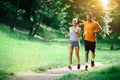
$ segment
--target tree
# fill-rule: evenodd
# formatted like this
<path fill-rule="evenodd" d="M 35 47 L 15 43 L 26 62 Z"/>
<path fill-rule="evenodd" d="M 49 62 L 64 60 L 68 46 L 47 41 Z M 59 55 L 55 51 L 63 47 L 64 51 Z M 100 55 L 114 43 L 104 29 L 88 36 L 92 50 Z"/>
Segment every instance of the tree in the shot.
<path fill-rule="evenodd" d="M 8 23 L 12 23 L 11 29 L 12 29 L 16 26 L 18 26 L 18 22 L 21 22 L 20 26 L 23 26 L 21 28 L 25 29 L 27 27 L 21 25 L 27 20 L 28 21 L 26 25 L 29 26 L 30 34 L 32 36 L 33 36 L 37 33 L 37 29 L 40 28 L 40 24 L 42 23 L 52 27 L 56 29 L 64 28 L 67 29 L 71 24 L 71 22 L 72 18 L 77 17 L 75 18 L 85 19 L 84 15 L 88 12 L 92 12 L 94 16 L 94 20 L 95 18 L 103 27 L 105 24 L 105 23 L 103 19 L 105 15 L 105 11 L 103 9 L 102 4 L 100 4 L 99 0 L 64 0 L 16 0 L 1 0 L 0 3 L 1 8 L 0 6 L 1 11 L 0 12 L 0 17 L 1 21 L 3 20 L 7 20 L 11 21 Z M 116 30 L 119 30 L 119 10 L 120 6 L 118 5 L 119 1 L 120 0 L 110 0 L 111 3 L 109 7 L 115 5 L 115 6 L 114 10 L 111 10 L 110 13 L 112 13 L 112 16 L 109 17 L 113 18 L 113 21 L 110 23 L 109 24 L 113 30 L 114 33 L 118 34 L 120 33 Z M 68 27 L 66 27 L 67 25 Z"/>

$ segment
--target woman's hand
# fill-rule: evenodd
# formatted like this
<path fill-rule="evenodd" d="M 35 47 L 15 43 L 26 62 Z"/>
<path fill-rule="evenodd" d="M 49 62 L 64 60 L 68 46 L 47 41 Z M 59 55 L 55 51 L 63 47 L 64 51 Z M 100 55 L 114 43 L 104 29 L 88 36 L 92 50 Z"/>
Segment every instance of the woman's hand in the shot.
<path fill-rule="evenodd" d="M 69 37 L 71 35 L 67 34 L 66 33 L 65 37 Z"/>

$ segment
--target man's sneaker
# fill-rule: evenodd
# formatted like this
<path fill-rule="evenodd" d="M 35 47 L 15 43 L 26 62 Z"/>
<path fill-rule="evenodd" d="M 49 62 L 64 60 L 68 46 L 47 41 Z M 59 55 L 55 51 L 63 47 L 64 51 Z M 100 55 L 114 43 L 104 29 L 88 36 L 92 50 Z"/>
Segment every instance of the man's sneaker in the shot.
<path fill-rule="evenodd" d="M 68 68 L 70 70 L 72 70 L 72 66 L 69 65 Z"/>
<path fill-rule="evenodd" d="M 88 71 L 88 66 L 86 64 L 85 69 L 85 71 Z"/>
<path fill-rule="evenodd" d="M 91 60 L 91 67 L 94 67 L 95 66 L 94 61 Z"/>
<path fill-rule="evenodd" d="M 80 69 L 80 64 L 78 64 L 77 67 L 77 69 Z"/>

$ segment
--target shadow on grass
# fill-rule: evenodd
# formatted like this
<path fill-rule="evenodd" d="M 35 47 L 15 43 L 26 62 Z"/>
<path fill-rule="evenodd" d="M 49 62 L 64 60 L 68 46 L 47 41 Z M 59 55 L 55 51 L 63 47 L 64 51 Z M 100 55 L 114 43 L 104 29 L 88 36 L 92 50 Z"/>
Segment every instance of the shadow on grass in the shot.
<path fill-rule="evenodd" d="M 97 48 L 98 50 L 105 51 L 110 51 L 110 49 L 108 48 Z"/>
<path fill-rule="evenodd" d="M 112 49 L 108 48 L 97 48 L 98 50 L 105 51 L 116 51 L 120 50 L 120 48 L 116 48 Z"/>
<path fill-rule="evenodd" d="M 8 77 L 7 76 L 11 75 L 6 72 L 1 70 L 0 71 L 0 80 L 4 80 Z"/>

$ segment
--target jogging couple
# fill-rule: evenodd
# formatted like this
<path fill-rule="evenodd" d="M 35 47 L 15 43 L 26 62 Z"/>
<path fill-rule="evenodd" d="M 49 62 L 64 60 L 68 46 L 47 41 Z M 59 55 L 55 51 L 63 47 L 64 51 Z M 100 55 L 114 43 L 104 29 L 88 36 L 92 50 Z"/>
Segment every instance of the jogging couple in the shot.
<path fill-rule="evenodd" d="M 84 27 L 84 31 L 83 35 L 84 39 L 85 53 L 85 70 L 88 70 L 88 59 L 89 49 L 92 53 L 91 66 L 92 67 L 96 66 L 95 65 L 94 61 L 95 57 L 96 40 L 96 34 L 100 32 L 102 30 L 100 25 L 99 24 L 99 23 L 94 20 L 93 21 L 93 17 L 92 13 L 88 13 L 87 15 L 86 13 L 86 21 L 82 21 L 81 19 L 81 21 L 75 18 L 72 20 L 72 27 L 69 28 L 69 34 L 66 34 L 65 37 L 69 36 L 70 37 L 69 44 L 69 63 L 68 67 L 71 71 L 72 69 L 72 58 L 73 50 L 75 47 L 75 51 L 78 64 L 77 65 L 77 69 L 80 69 L 80 59 L 79 52 L 80 46 L 80 42 L 81 28 L 79 26 L 81 23 Z"/>

